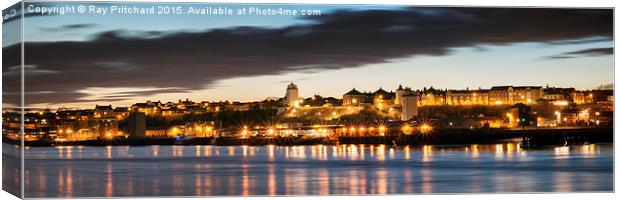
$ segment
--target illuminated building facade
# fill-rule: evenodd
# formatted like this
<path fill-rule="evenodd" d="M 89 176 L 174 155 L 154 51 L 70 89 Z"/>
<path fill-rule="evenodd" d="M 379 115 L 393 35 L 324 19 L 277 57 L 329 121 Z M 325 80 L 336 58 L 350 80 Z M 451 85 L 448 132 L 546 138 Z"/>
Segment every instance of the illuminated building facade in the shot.
<path fill-rule="evenodd" d="M 544 87 L 538 86 L 519 86 L 517 87 L 513 87 L 513 95 L 511 104 L 523 103 L 524 104 L 535 104 L 537 99 L 541 99 L 542 98 L 544 93 L 543 88 Z"/>
<path fill-rule="evenodd" d="M 368 101 L 368 96 L 366 93 L 362 93 L 357 90 L 354 87 L 352 90 L 348 92 L 343 95 L 343 106 L 357 106 L 364 103 L 368 103 L 372 101 Z"/>
<path fill-rule="evenodd" d="M 140 112 L 133 112 L 129 114 L 128 121 L 128 125 L 127 130 L 130 137 L 142 137 L 146 135 L 146 117 L 144 113 Z"/>
<path fill-rule="evenodd" d="M 48 139 L 49 135 L 51 131 L 55 130 L 55 127 L 53 127 L 55 116 L 53 113 L 45 111 L 46 112 L 28 112 L 24 114 L 24 139 L 27 141 L 41 140 Z"/>
<path fill-rule="evenodd" d="M 116 114 L 114 110 L 111 105 L 105 106 L 101 106 L 97 105 L 93 111 L 93 117 L 90 119 L 91 123 L 90 127 L 91 131 L 97 134 L 97 138 L 106 138 L 110 139 L 114 137 L 123 136 L 125 135 L 118 129 L 118 119 Z"/>
<path fill-rule="evenodd" d="M 513 95 L 514 91 L 512 87 L 510 86 L 493 86 L 489 91 L 489 101 L 491 104 L 498 105 L 511 105 L 513 101 Z"/>
<path fill-rule="evenodd" d="M 137 103 L 131 106 L 131 112 L 140 112 L 145 114 L 146 115 L 152 116 L 161 115 L 162 113 L 161 114 L 162 108 L 161 110 L 162 105 L 161 102 L 158 101 L 158 102 L 147 101 L 146 103 Z"/>
<path fill-rule="evenodd" d="M 373 101 L 373 105 L 379 110 L 385 110 L 389 108 L 393 105 L 394 105 L 395 99 L 395 93 L 386 91 L 381 88 L 380 88 L 372 94 Z"/>
<path fill-rule="evenodd" d="M 409 120 L 418 115 L 418 111 L 417 104 L 418 96 L 412 93 L 408 93 L 410 94 L 404 94 L 402 97 L 402 105 L 401 120 L 405 121 Z"/>
<path fill-rule="evenodd" d="M 293 106 L 299 106 L 299 91 L 297 85 L 293 84 L 295 83 L 290 83 L 287 87 L 286 91 L 285 100 L 285 104 L 290 107 Z"/>
<path fill-rule="evenodd" d="M 94 114 L 93 110 L 69 110 L 65 111 L 57 111 L 56 122 L 57 135 L 58 139 L 70 141 L 90 140 L 94 140 L 100 137 L 99 133 L 92 130 L 91 129 L 95 123 L 93 120 Z"/>
<path fill-rule="evenodd" d="M 497 105 L 511 105 L 519 103 L 528 104 L 535 104 L 537 99 L 541 99 L 544 95 L 543 86 L 495 86 L 490 89 L 489 94 L 489 103 Z"/>
<path fill-rule="evenodd" d="M 397 105 L 401 105 L 402 103 L 402 98 L 404 95 L 413 93 L 413 91 L 408 87 L 403 88 L 400 84 L 395 93 L 395 97 L 394 104 Z"/>
<path fill-rule="evenodd" d="M 188 99 L 165 103 L 148 101 L 144 103 L 136 103 L 129 107 L 113 107 L 109 105 L 96 105 L 94 109 L 72 110 L 27 110 L 24 116 L 24 131 L 26 141 L 41 140 L 74 141 L 110 139 L 129 135 L 133 137 L 171 137 L 180 135 L 200 137 L 212 137 L 224 127 L 221 120 L 217 121 L 218 112 L 229 111 L 237 112 L 284 109 L 283 114 L 290 119 L 316 120 L 326 123 L 335 123 L 344 116 L 348 117 L 368 108 L 373 108 L 376 114 L 392 119 L 409 120 L 418 116 L 418 109 L 423 106 L 441 106 L 498 105 L 511 106 L 519 104 L 528 105 L 538 104 L 538 112 L 528 120 L 529 125 L 546 126 L 584 126 L 613 124 L 613 90 L 593 90 L 579 91 L 572 88 L 564 88 L 529 86 L 497 86 L 490 89 L 464 90 L 439 90 L 432 88 L 414 91 L 407 87 L 399 86 L 394 93 L 380 88 L 373 92 L 360 92 L 354 88 L 343 95 L 341 99 L 316 95 L 303 99 L 298 96 L 297 86 L 293 84 L 287 86 L 287 97 L 266 99 L 262 101 L 248 102 L 223 101 L 217 102 L 195 102 Z M 512 109 L 505 114 L 473 117 L 470 127 L 478 127 L 488 124 L 490 128 L 503 127 L 515 127 L 522 123 L 518 118 L 524 115 Z M 19 139 L 20 117 L 19 111 L 5 109 L 3 113 L 3 132 L 5 137 L 12 139 Z M 281 107 L 289 99 L 296 99 L 297 107 Z M 451 121 L 449 126 L 460 126 L 465 123 Z M 164 120 L 171 123 L 158 125 L 159 120 Z M 505 119 L 504 124 L 500 123 L 500 118 Z M 151 127 L 147 127 L 147 119 Z M 294 120 L 286 123 L 296 123 Z"/>
<path fill-rule="evenodd" d="M 166 127 L 149 127 L 145 129 L 145 133 L 144 136 L 149 137 L 168 137 L 168 128 Z"/>
<path fill-rule="evenodd" d="M 446 92 L 442 90 L 434 89 L 436 88 L 430 87 L 428 90 L 426 87 L 421 91 L 419 91 L 420 96 L 419 94 L 418 106 L 434 106 L 445 105 L 445 96 Z"/>
<path fill-rule="evenodd" d="M 446 104 L 449 105 L 489 105 L 489 90 L 484 90 L 481 89 L 477 90 L 448 90 L 446 93 Z"/>
<path fill-rule="evenodd" d="M 8 110 L 3 110 L 2 119 L 2 130 L 3 136 L 9 138 L 9 139 L 18 140 L 20 139 L 21 119 L 21 115 L 19 110 L 10 110 L 6 109 Z"/>

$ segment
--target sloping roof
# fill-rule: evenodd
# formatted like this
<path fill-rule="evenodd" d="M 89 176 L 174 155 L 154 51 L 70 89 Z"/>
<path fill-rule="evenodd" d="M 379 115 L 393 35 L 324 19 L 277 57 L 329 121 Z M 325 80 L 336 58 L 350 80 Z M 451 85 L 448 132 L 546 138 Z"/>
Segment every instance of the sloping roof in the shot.
<path fill-rule="evenodd" d="M 515 89 L 528 89 L 526 88 L 535 89 L 540 89 L 543 87 L 541 86 L 516 86 L 512 88 Z"/>
<path fill-rule="evenodd" d="M 287 89 L 297 89 L 297 85 L 295 85 L 295 84 L 291 82 L 287 87 Z"/>
<path fill-rule="evenodd" d="M 126 107 L 117 107 L 113 110 L 116 112 L 122 112 L 130 110 Z"/>
<path fill-rule="evenodd" d="M 431 87 L 427 89 L 428 88 L 424 88 L 421 93 L 425 95 L 430 94 L 437 95 L 441 95 L 445 94 L 446 91 L 438 89 L 435 89 L 432 85 Z"/>
<path fill-rule="evenodd" d="M 452 93 L 477 93 L 482 94 L 487 93 L 490 91 L 488 90 L 481 89 L 479 90 L 448 90 Z"/>
<path fill-rule="evenodd" d="M 494 86 L 489 90 L 507 90 L 509 88 L 513 86 Z"/>
<path fill-rule="evenodd" d="M 136 103 L 134 104 L 133 105 L 133 106 L 140 107 L 146 107 L 149 105 L 146 103 Z"/>
<path fill-rule="evenodd" d="M 102 106 L 96 105 L 95 109 L 98 110 L 113 110 L 112 106 L 110 105 L 106 106 Z"/>
<path fill-rule="evenodd" d="M 378 90 L 373 93 L 373 94 L 378 95 L 388 95 L 389 93 L 381 88 L 378 89 Z"/>
<path fill-rule="evenodd" d="M 544 88 L 544 93 L 547 94 L 567 94 L 575 91 L 575 89 L 573 88 Z"/>
<path fill-rule="evenodd" d="M 354 88 L 352 90 L 344 94 L 345 95 L 362 95 L 364 94 L 360 92 Z"/>

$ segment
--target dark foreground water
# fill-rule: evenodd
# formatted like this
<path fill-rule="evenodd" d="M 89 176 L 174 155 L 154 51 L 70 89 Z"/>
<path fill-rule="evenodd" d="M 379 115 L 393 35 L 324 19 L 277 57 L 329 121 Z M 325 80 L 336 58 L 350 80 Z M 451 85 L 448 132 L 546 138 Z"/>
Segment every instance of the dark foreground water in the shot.
<path fill-rule="evenodd" d="M 572 192 L 613 191 L 613 145 L 589 145 L 531 150 L 520 149 L 517 143 L 492 145 L 441 146 L 393 147 L 383 145 L 297 146 L 148 146 L 134 147 L 121 146 L 109 147 L 34 147 L 26 149 L 25 184 L 27 197 L 85 197 L 146 196 L 299 195 L 421 194 L 434 193 L 496 193 L 519 192 Z M 4 145 L 8 151 L 15 147 Z"/>

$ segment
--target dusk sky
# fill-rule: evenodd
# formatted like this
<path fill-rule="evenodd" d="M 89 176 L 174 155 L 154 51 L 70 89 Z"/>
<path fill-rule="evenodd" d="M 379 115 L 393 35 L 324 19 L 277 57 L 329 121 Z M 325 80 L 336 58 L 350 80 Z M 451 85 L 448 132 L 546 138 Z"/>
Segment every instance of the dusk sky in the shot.
<path fill-rule="evenodd" d="M 26 88 L 29 107 L 80 107 L 89 108 L 97 104 L 124 106 L 148 100 L 174 101 L 187 98 L 197 101 L 217 101 L 222 100 L 245 101 L 262 100 L 268 97 L 283 97 L 288 82 L 295 82 L 299 87 L 301 96 L 305 97 L 315 94 L 338 97 L 355 87 L 359 90 L 396 89 L 400 84 L 417 89 L 431 86 L 442 89 L 488 88 L 499 85 L 535 85 L 592 89 L 600 85 L 613 83 L 613 13 L 611 9 L 603 10 L 507 8 L 451 8 L 376 6 L 356 6 L 264 5 L 255 6 L 269 8 L 320 9 L 322 16 L 243 16 L 97 15 L 66 15 L 30 16 L 25 19 L 26 63 Z M 6 21 L 3 25 L 3 56 L 19 56 L 18 36 L 5 31 L 19 25 L 20 21 Z M 18 62 L 6 58 L 3 64 L 4 93 L 13 83 L 19 83 Z M 247 7 L 256 5 L 242 4 L 212 4 L 209 6 Z M 145 7 L 150 4 L 136 4 Z"/>

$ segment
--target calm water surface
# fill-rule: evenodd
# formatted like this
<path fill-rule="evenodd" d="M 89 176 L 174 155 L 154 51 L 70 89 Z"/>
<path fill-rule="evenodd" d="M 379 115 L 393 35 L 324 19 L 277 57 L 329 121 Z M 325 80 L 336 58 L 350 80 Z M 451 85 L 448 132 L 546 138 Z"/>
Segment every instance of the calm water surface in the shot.
<path fill-rule="evenodd" d="M 517 143 L 492 145 L 391 147 L 382 145 L 250 146 L 150 146 L 130 147 L 126 146 L 102 147 L 34 147 L 26 149 L 25 184 L 28 197 L 87 197 L 160 196 L 285 195 L 336 195 L 450 193 L 561 192 L 613 191 L 613 145 L 590 145 L 530 150 L 520 149 Z M 3 145 L 5 151 L 16 151 L 13 146 Z"/>

